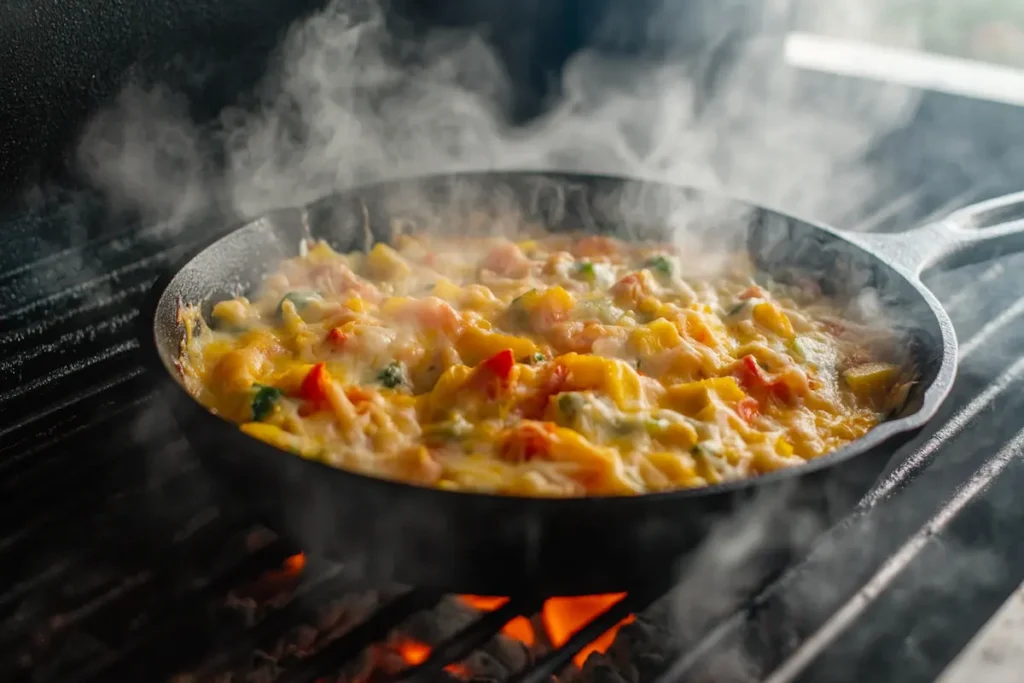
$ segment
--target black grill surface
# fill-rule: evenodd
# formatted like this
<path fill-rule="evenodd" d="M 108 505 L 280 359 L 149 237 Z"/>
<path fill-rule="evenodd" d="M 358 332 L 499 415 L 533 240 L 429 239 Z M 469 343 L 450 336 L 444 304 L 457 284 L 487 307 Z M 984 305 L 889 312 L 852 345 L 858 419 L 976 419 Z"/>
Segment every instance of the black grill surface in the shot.
<path fill-rule="evenodd" d="M 141 366 L 136 320 L 156 273 L 204 238 L 203 228 L 144 227 L 112 219 L 75 196 L 5 216 L 0 253 L 0 560 L 0 679 L 30 681 L 183 680 L 338 681 L 371 644 L 385 639 L 395 628 L 445 608 L 447 598 L 422 589 L 353 586 L 340 568 L 311 561 L 281 598 L 265 603 L 246 596 L 244 589 L 298 550 L 220 503 L 215 490 L 153 395 L 151 379 Z M 948 308 L 962 342 L 962 369 L 954 393 L 930 429 L 895 453 L 889 475 L 846 521 L 826 532 L 811 552 L 768 581 L 730 582 L 731 566 L 663 596 L 630 594 L 559 649 L 526 656 L 490 655 L 491 678 L 539 682 L 564 669 L 568 680 L 727 681 L 932 680 L 1024 577 L 1024 551 L 1017 534 L 1024 525 L 1023 423 L 1024 337 L 1019 333 L 1024 309 L 1020 299 L 1022 256 L 932 277 L 933 289 Z M 451 677 L 444 666 L 486 647 L 507 619 L 536 613 L 542 596 L 521 596 L 487 617 L 464 619 L 451 632 L 431 634 L 434 656 L 406 676 L 415 681 Z M 640 613 L 607 654 L 591 656 L 582 673 L 566 667 L 575 652 L 626 615 Z"/>

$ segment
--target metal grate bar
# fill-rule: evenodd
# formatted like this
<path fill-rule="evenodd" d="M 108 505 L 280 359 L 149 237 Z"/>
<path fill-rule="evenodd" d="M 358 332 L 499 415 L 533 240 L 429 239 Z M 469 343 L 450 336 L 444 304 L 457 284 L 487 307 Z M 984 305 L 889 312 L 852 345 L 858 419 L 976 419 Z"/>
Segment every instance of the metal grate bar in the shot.
<path fill-rule="evenodd" d="M 294 591 L 287 605 L 270 614 L 250 629 L 238 635 L 234 644 L 222 647 L 214 656 L 202 662 L 193 673 L 199 679 L 213 678 L 219 673 L 242 665 L 251 655 L 254 650 L 266 648 L 283 637 L 289 630 L 310 620 L 316 609 L 345 594 L 350 582 L 343 567 L 334 566 L 317 575 L 304 579 Z"/>
<path fill-rule="evenodd" d="M 85 260 L 105 264 L 115 257 L 124 256 L 131 258 L 137 255 L 139 249 L 148 244 L 158 243 L 163 237 L 171 237 L 168 225 L 161 224 L 141 228 L 129 226 L 117 233 L 104 235 L 48 254 L 30 262 L 24 263 L 0 273 L 0 285 L 20 275 L 35 270 L 45 269 L 49 272 L 61 272 Z M 174 235 L 175 240 L 180 240 L 180 235 Z"/>
<path fill-rule="evenodd" d="M 40 455 L 36 460 L 23 460 L 23 466 L 16 469 L 12 466 L 4 469 L 8 471 L 0 488 L 8 500 L 16 500 L 25 504 L 42 499 L 52 499 L 58 495 L 78 495 L 86 482 L 82 480 L 105 477 L 111 473 L 103 467 L 120 462 L 126 466 L 118 471 L 126 476 L 132 473 L 128 454 L 134 453 L 140 458 L 146 458 L 148 451 L 144 443 L 117 450 L 87 445 L 79 450 L 80 455 L 88 453 L 89 457 L 68 458 L 57 449 L 31 449 Z M 137 416 L 131 409 L 144 403 L 140 400 L 131 404 L 122 411 L 82 427 L 74 429 L 53 439 L 57 446 L 71 438 L 101 437 L 104 427 L 109 430 L 117 425 L 117 420 Z M 177 432 L 173 424 L 150 429 L 153 438 L 176 440 Z M 59 482 L 50 476 L 59 471 L 61 478 Z"/>
<path fill-rule="evenodd" d="M 942 427 L 923 444 L 913 452 L 902 458 L 896 469 L 883 480 L 866 496 L 863 504 L 867 506 L 874 505 L 891 494 L 928 465 L 941 447 L 963 432 L 999 397 L 1018 381 L 1024 373 L 1024 358 L 1020 358 L 966 405 L 945 421 Z"/>
<path fill-rule="evenodd" d="M 10 450 L 20 454 L 25 450 L 20 447 L 7 446 L 12 443 L 10 435 L 60 411 L 65 411 L 108 391 L 113 391 L 126 382 L 138 378 L 145 371 L 140 366 L 129 370 L 97 385 L 92 385 L 88 389 L 72 393 L 38 411 L 33 412 L 22 419 L 8 423 L 0 431 L 0 439 L 3 439 L 5 445 L 0 448 L 0 453 Z M 32 439 L 37 450 L 46 446 L 40 446 L 38 442 L 38 434 L 33 434 Z M 8 460 L 0 460 L 0 471 L 8 464 Z M 147 389 L 151 388 L 149 382 L 138 382 Z M 62 427 L 69 421 L 65 416 L 60 420 Z M 55 439 L 54 443 L 58 442 L 65 437 Z M 12 459 L 18 459 L 16 454 Z"/>
<path fill-rule="evenodd" d="M 395 681 L 408 680 L 414 683 L 425 683 L 441 675 L 446 666 L 461 661 L 496 635 L 509 621 L 518 616 L 535 613 L 543 602 L 534 598 L 513 598 L 496 610 L 484 614 L 433 648 L 427 659 L 420 665 L 407 668 L 394 677 Z"/>
<path fill-rule="evenodd" d="M 539 659 L 534 666 L 516 674 L 509 679 L 508 683 L 546 683 L 568 665 L 574 655 L 631 614 L 645 609 L 656 597 L 631 593 L 597 616 L 572 635 L 564 645 Z"/>
<path fill-rule="evenodd" d="M 0 556 L 20 553 L 23 547 L 37 541 L 40 536 L 48 536 L 57 527 L 76 524 L 78 513 L 111 495 L 109 489 L 89 486 L 79 486 L 74 494 L 65 495 L 63 491 L 52 492 L 46 501 L 44 511 L 30 521 L 11 520 L 12 526 L 0 530 Z M 142 483 L 120 492 L 127 496 L 141 494 L 165 483 L 165 481 Z M 175 476 L 188 477 L 194 474 L 198 465 L 194 460 L 181 465 Z M 31 503 L 22 499 L 17 505 L 23 509 L 32 508 Z M 71 477 L 73 483 L 82 483 L 82 477 Z M 34 498 L 38 501 L 42 497 L 37 494 Z"/>
<path fill-rule="evenodd" d="M 117 310 L 120 305 L 138 305 L 138 299 L 142 299 L 152 286 L 149 280 L 133 285 L 118 287 L 117 291 L 110 294 L 89 299 L 81 305 L 41 320 L 34 320 L 17 329 L 6 329 L 0 332 L 0 346 L 10 348 L 24 347 L 35 343 L 35 337 L 45 334 L 55 328 L 62 326 L 82 326 L 83 320 L 100 317 L 107 313 L 107 309 Z"/>
<path fill-rule="evenodd" d="M 135 339 L 129 339 L 113 345 L 85 359 L 75 361 L 49 372 L 44 376 L 16 385 L 12 390 L 0 395 L 0 405 L 40 389 L 57 381 L 83 371 L 96 364 L 113 359 L 139 348 L 139 342 Z"/>
<path fill-rule="evenodd" d="M 883 591 L 889 587 L 910 563 L 955 516 L 995 479 L 1014 459 L 1018 458 L 1024 445 L 1024 431 L 1020 431 L 994 458 L 987 462 L 968 480 L 953 499 L 946 505 L 901 547 L 889 559 L 852 598 L 840 605 L 831 618 L 798 648 L 768 679 L 770 683 L 784 683 L 792 680 L 812 662 L 814 658 L 851 626 L 854 621 Z"/>
<path fill-rule="evenodd" d="M 97 291 L 105 287 L 118 288 L 128 283 L 122 282 L 127 276 L 131 276 L 131 284 L 138 284 L 144 281 L 150 283 L 155 282 L 154 269 L 176 260 L 185 254 L 191 246 L 186 244 L 173 246 L 141 258 L 135 259 L 119 268 L 109 270 L 109 266 L 105 267 L 106 272 L 95 277 L 63 287 L 57 291 L 31 299 L 31 290 L 37 289 L 35 284 L 23 284 L 18 288 L 27 290 L 14 295 L 13 300 L 20 303 L 19 307 L 8 310 L 0 310 L 7 320 L 19 319 L 34 313 L 41 312 L 47 308 L 65 301 L 74 307 L 76 301 L 80 304 L 95 295 Z"/>
<path fill-rule="evenodd" d="M 371 616 L 335 641 L 305 660 L 293 670 L 284 675 L 277 683 L 312 683 L 322 676 L 326 676 L 338 670 L 372 644 L 381 641 L 395 628 L 411 615 L 420 611 L 431 609 L 440 602 L 442 595 L 425 589 L 412 589 L 387 603 L 374 612 Z"/>
<path fill-rule="evenodd" d="M 206 606 L 209 601 L 225 594 L 240 584 L 282 564 L 286 558 L 296 551 L 286 540 L 277 539 L 248 556 L 244 560 L 199 589 L 177 599 L 171 599 L 154 615 L 149 628 L 143 629 L 137 633 L 117 651 L 92 663 L 67 676 L 65 680 L 72 682 L 123 680 L 133 680 L 129 674 L 152 654 L 151 650 L 167 650 L 167 642 L 174 642 L 167 637 L 195 618 Z"/>

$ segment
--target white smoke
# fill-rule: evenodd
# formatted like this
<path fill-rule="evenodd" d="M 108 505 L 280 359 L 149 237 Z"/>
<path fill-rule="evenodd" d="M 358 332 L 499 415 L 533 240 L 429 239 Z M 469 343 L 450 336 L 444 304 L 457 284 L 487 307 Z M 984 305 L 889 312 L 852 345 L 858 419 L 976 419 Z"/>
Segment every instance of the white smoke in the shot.
<path fill-rule="evenodd" d="M 113 108 L 98 117 L 83 138 L 78 157 L 89 176 L 115 199 L 162 218 L 185 218 L 209 192 L 219 195 L 243 215 L 255 215 L 272 208 L 302 204 L 346 186 L 387 178 L 470 169 L 560 169 L 633 176 L 701 187 L 752 200 L 799 215 L 833 221 L 856 215 L 889 183 L 862 159 L 874 143 L 903 123 L 917 101 L 914 95 L 901 89 L 810 79 L 783 66 L 775 16 L 765 9 L 764 31 L 746 39 L 709 96 L 704 87 L 706 72 L 716 66 L 714 56 L 736 29 L 725 10 L 698 26 L 677 0 L 662 0 L 648 19 L 652 36 L 697 35 L 704 49 L 685 63 L 617 58 L 587 50 L 576 55 L 565 68 L 561 97 L 545 115 L 525 127 L 512 127 L 504 116 L 513 88 L 497 55 L 478 33 L 447 30 L 430 33 L 414 48 L 388 30 L 382 10 L 370 0 L 334 0 L 327 9 L 293 27 L 284 40 L 277 65 L 260 88 L 260 108 L 226 110 L 211 129 L 200 130 L 184 115 L 184 106 L 167 90 L 127 90 Z M 769 530 L 755 523 L 736 531 L 724 526 L 688 566 L 684 583 L 692 587 L 678 602 L 680 623 L 697 629 L 714 620 L 721 605 L 750 589 L 750 573 L 740 572 L 737 585 L 729 585 L 730 569 L 749 561 Z M 829 2 L 820 23 L 859 29 L 872 24 L 875 8 L 862 0 Z M 819 529 L 814 518 L 798 518 L 783 543 L 801 545 Z M 216 170 L 201 151 L 211 139 L 224 145 L 224 170 Z M 715 577 L 714 605 L 703 592 L 708 576 Z M 766 501 L 763 507 L 774 508 L 785 500 Z M 741 9 L 746 2 L 720 3 Z"/>
<path fill-rule="evenodd" d="M 655 5 L 648 24 L 660 37 L 677 32 L 701 36 L 702 51 L 685 62 L 620 59 L 588 51 L 577 54 L 565 68 L 562 96 L 549 112 L 526 128 L 510 128 L 503 116 L 511 87 L 499 58 L 480 35 L 470 31 L 436 30 L 414 46 L 388 30 L 382 8 L 369 0 L 336 0 L 320 13 L 294 26 L 285 38 L 276 67 L 262 85 L 259 111 L 234 109 L 223 112 L 211 136 L 225 145 L 226 170 L 215 183 L 200 151 L 202 136 L 167 91 L 126 91 L 116 106 L 93 122 L 78 155 L 90 177 L 120 199 L 160 214 L 190 210 L 200 189 L 218 188 L 244 216 L 276 207 L 303 203 L 345 186 L 385 178 L 463 169 L 515 168 L 577 170 L 646 177 L 716 189 L 805 215 L 833 218 L 856 212 L 886 180 L 875 176 L 861 159 L 872 143 L 901 123 L 915 102 L 907 91 L 877 87 L 868 94 L 846 83 L 817 84 L 779 65 L 779 35 L 769 31 L 746 40 L 709 100 L 702 85 L 714 55 L 737 28 L 727 18 L 743 12 L 715 12 L 699 26 L 672 1 Z M 852 25 L 851 16 L 871 14 L 866 5 L 849 1 L 830 4 L 829 13 Z"/>

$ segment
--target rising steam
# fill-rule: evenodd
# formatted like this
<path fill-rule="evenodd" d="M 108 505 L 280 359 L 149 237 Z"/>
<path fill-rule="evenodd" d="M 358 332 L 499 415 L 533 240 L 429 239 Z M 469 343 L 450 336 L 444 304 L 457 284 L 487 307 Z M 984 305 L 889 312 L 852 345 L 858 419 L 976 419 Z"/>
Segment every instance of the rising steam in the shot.
<path fill-rule="evenodd" d="M 381 8 L 371 0 L 335 0 L 324 11 L 293 27 L 285 39 L 277 65 L 261 86 L 259 108 L 226 110 L 211 130 L 200 131 L 183 115 L 184 109 L 166 90 L 127 90 L 113 109 L 98 117 L 84 138 L 78 155 L 87 174 L 116 198 L 163 217 L 191 210 L 201 189 L 221 193 L 243 216 L 306 202 L 344 186 L 383 178 L 462 169 L 526 168 L 609 172 L 719 189 L 797 213 L 835 219 L 857 211 L 886 180 L 874 177 L 861 160 L 869 145 L 902 121 L 913 101 L 905 92 L 881 89 L 868 98 L 836 83 L 812 92 L 779 64 L 778 37 L 767 33 L 748 41 L 709 101 L 701 90 L 702 75 L 698 67 L 614 59 L 591 52 L 578 53 L 565 69 L 563 94 L 551 111 L 526 129 L 509 127 L 503 116 L 511 87 L 499 59 L 480 36 L 470 32 L 436 31 L 414 44 L 389 32 Z M 673 2 L 663 2 L 650 18 L 650 25 L 664 35 L 673 26 L 701 35 Z M 701 37 L 708 51 L 715 50 L 734 28 L 717 15 Z M 225 148 L 226 170 L 215 175 L 199 150 L 212 139 Z M 847 20 L 859 3 L 836 3 L 835 13 Z"/>
<path fill-rule="evenodd" d="M 174 94 L 163 90 L 129 90 L 87 130 L 79 151 L 80 164 L 92 180 L 117 200 L 166 221 L 184 219 L 211 193 L 243 215 L 255 215 L 272 208 L 302 204 L 345 186 L 386 178 L 468 169 L 552 169 L 629 175 L 718 190 L 798 214 L 835 221 L 857 215 L 887 182 L 861 160 L 872 144 L 905 120 L 915 102 L 906 91 L 877 87 L 868 98 L 855 87 L 832 83 L 813 90 L 793 73 L 780 68 L 779 37 L 766 32 L 746 43 L 710 99 L 701 91 L 702 69 L 666 64 L 615 59 L 592 52 L 578 53 L 566 68 L 562 95 L 549 112 L 525 128 L 511 127 L 505 117 L 511 86 L 501 62 L 483 38 L 471 32 L 436 31 L 414 45 L 388 31 L 381 8 L 370 0 L 336 0 L 320 13 L 293 27 L 284 41 L 277 65 L 261 85 L 258 108 L 226 110 L 211 128 L 198 129 Z M 685 570 L 687 580 L 679 605 L 682 625 L 691 630 L 707 624 L 693 616 L 701 607 L 711 622 L 720 603 L 705 605 L 710 576 L 719 602 L 749 590 L 750 576 L 739 576 L 738 585 L 723 585 L 731 570 L 751 560 L 770 530 L 754 522 L 738 530 L 724 527 Z M 709 52 L 734 28 L 721 18 L 696 29 L 678 10 L 680 3 L 665 0 L 649 19 L 652 30 L 700 35 Z M 851 26 L 870 19 L 870 5 L 858 0 L 828 3 L 830 15 Z M 781 544 L 801 545 L 819 530 L 814 519 L 797 519 Z M 224 168 L 213 168 L 203 151 L 212 142 L 223 149 Z M 771 510 L 786 500 L 765 501 Z"/>

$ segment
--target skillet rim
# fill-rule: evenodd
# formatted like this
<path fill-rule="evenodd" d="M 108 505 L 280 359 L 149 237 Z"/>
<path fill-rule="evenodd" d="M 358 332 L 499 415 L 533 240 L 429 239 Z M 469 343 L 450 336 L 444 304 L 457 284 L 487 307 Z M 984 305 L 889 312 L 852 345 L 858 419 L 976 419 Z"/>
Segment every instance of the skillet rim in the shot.
<path fill-rule="evenodd" d="M 519 179 L 540 177 L 562 182 L 577 179 L 584 182 L 638 183 L 675 191 L 693 192 L 701 196 L 721 199 L 823 232 L 870 257 L 904 281 L 926 304 L 940 332 L 941 362 L 924 394 L 920 408 L 910 415 L 880 423 L 859 439 L 801 465 L 785 468 L 766 474 L 704 487 L 631 495 L 612 495 L 569 497 L 539 497 L 440 489 L 356 472 L 306 458 L 298 458 L 307 466 L 317 467 L 324 477 L 339 479 L 349 478 L 402 495 L 454 494 L 479 504 L 506 505 L 521 501 L 541 507 L 541 512 L 552 513 L 565 506 L 574 505 L 578 508 L 601 505 L 633 506 L 742 493 L 810 475 L 870 452 L 900 434 L 911 434 L 925 425 L 933 418 L 950 392 L 957 373 L 957 338 L 951 321 L 938 300 L 916 274 L 898 267 L 876 248 L 864 246 L 856 240 L 856 235 L 743 198 L 696 187 L 647 178 L 549 170 L 488 170 L 484 169 L 397 177 L 342 188 L 302 205 L 277 208 L 257 216 L 243 219 L 193 248 L 166 268 L 152 286 L 147 298 L 142 330 L 147 365 L 158 365 L 161 369 L 160 384 L 174 384 L 177 399 L 186 398 L 190 408 L 204 414 L 209 424 L 228 429 L 253 447 L 266 449 L 280 456 L 294 459 L 299 457 L 242 432 L 236 424 L 209 410 L 190 394 L 161 354 L 157 326 L 157 312 L 174 282 L 195 259 L 220 243 L 285 213 L 307 210 L 320 204 L 365 191 L 450 178 Z"/>

